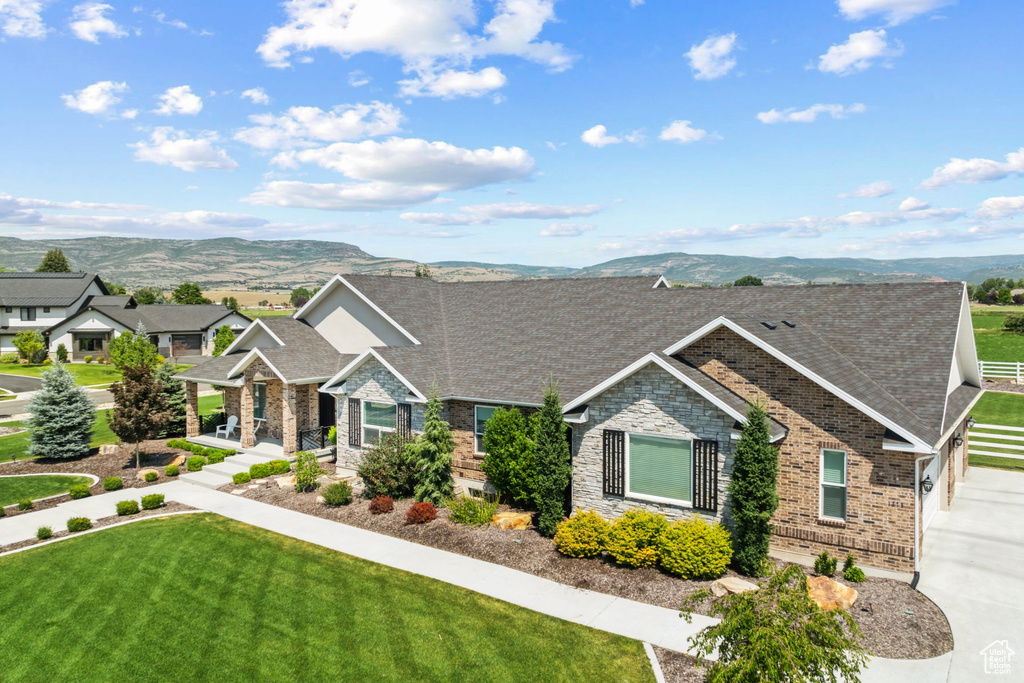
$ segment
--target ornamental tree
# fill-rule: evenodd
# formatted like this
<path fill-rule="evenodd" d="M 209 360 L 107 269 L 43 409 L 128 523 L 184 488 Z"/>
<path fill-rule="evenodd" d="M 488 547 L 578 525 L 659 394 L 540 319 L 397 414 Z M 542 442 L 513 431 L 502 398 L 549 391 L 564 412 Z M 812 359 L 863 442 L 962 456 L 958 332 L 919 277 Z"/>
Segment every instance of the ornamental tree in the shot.
<path fill-rule="evenodd" d="M 416 501 L 430 502 L 438 506 L 453 495 L 453 484 L 451 470 L 455 442 L 451 432 L 449 423 L 442 418 L 441 413 L 442 403 L 435 384 L 431 390 L 425 413 L 423 432 L 412 446 L 417 457 L 417 464 L 419 475 L 415 490 Z"/>
<path fill-rule="evenodd" d="M 567 492 L 571 476 L 570 454 L 557 383 L 550 379 L 544 388 L 543 404 L 536 421 L 534 461 L 536 472 L 536 485 L 535 502 L 539 511 L 538 526 L 540 533 L 547 537 L 554 537 L 559 522 L 563 520 Z"/>
<path fill-rule="evenodd" d="M 749 576 L 761 575 L 767 562 L 771 532 L 770 519 L 778 507 L 777 482 L 779 467 L 777 449 L 770 445 L 769 423 L 762 401 L 749 404 L 744 425 L 734 452 L 732 476 L 728 487 L 734 522 L 734 561 L 741 572 Z"/>
<path fill-rule="evenodd" d="M 534 445 L 527 420 L 517 408 L 513 407 L 507 410 L 503 408 L 497 408 L 485 424 L 483 438 L 485 455 L 481 468 L 499 492 L 518 502 L 531 506 L 534 502 L 536 487 L 536 474 L 534 460 Z"/>
<path fill-rule="evenodd" d="M 111 429 L 122 442 L 134 444 L 135 448 L 136 468 L 140 467 L 140 442 L 157 436 L 165 427 L 169 419 L 167 401 L 163 391 L 163 384 L 155 379 L 150 366 L 142 364 L 124 368 L 122 380 L 111 385 L 109 390 L 113 396 L 115 407 L 113 411 L 108 410 L 106 414 Z"/>
<path fill-rule="evenodd" d="M 150 341 L 144 325 L 140 322 L 134 333 L 125 331 L 110 343 L 108 353 L 110 360 L 120 371 L 128 367 L 142 365 L 152 369 L 157 363 L 157 348 Z"/>
<path fill-rule="evenodd" d="M 34 330 L 23 330 L 14 336 L 12 342 L 21 358 L 31 361 L 45 348 L 45 341 L 41 334 Z"/>
<path fill-rule="evenodd" d="M 217 330 L 214 342 L 213 356 L 219 356 L 235 341 L 236 336 L 229 325 L 222 325 Z"/>
<path fill-rule="evenodd" d="M 95 414 L 95 405 L 83 388 L 76 385 L 74 377 L 62 363 L 56 363 L 53 368 L 42 373 L 42 389 L 34 394 L 29 403 L 30 418 L 26 421 L 29 431 L 28 454 L 35 457 L 61 459 L 84 457 L 89 454 Z"/>
<path fill-rule="evenodd" d="M 47 251 L 40 265 L 35 272 L 65 273 L 72 272 L 68 261 L 60 248 Z"/>
<path fill-rule="evenodd" d="M 185 282 L 172 291 L 171 299 L 174 304 L 207 304 L 211 301 L 204 296 L 198 284 Z"/>

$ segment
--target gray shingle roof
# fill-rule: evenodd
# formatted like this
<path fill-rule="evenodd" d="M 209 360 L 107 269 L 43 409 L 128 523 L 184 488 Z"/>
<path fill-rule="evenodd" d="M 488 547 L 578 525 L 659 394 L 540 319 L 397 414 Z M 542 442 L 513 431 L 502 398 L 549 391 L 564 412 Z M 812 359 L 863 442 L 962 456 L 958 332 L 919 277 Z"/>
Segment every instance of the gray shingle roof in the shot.
<path fill-rule="evenodd" d="M 92 283 L 96 282 L 105 294 L 107 290 L 98 275 L 86 273 L 0 273 L 0 306 L 69 306 L 75 303 Z"/>
<path fill-rule="evenodd" d="M 221 304 L 195 305 L 149 305 L 127 306 L 121 300 L 111 304 L 94 304 L 96 299 L 107 300 L 114 299 L 119 300 L 131 297 L 93 297 L 92 301 L 86 303 L 74 317 L 90 310 L 99 312 L 129 329 L 136 330 L 140 321 L 149 333 L 186 332 L 200 332 L 208 330 L 233 312 Z"/>

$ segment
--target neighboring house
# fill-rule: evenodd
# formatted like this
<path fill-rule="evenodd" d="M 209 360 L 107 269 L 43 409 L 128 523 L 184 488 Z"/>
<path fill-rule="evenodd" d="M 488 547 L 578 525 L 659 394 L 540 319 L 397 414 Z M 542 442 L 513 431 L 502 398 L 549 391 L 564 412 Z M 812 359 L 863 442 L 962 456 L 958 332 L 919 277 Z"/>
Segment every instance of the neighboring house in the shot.
<path fill-rule="evenodd" d="M 907 575 L 916 569 L 923 536 L 936 510 L 948 508 L 967 468 L 966 419 L 981 390 L 965 286 L 959 283 L 717 288 L 668 288 L 663 278 L 647 277 L 444 283 L 425 278 L 337 275 L 292 317 L 255 320 L 224 355 L 178 375 L 187 382 L 188 437 L 198 438 L 197 383 L 224 385 L 227 411 L 240 417 L 241 447 L 251 447 L 257 440 L 277 440 L 289 455 L 334 423 L 338 429 L 337 464 L 354 470 L 368 446 L 384 432 L 416 433 L 422 429 L 426 397 L 436 389 L 455 437 L 454 476 L 465 489 L 482 489 L 487 478 L 481 473 L 483 425 L 497 406 L 516 406 L 529 413 L 541 405 L 544 381 L 557 380 L 572 443 L 572 504 L 613 518 L 634 505 L 662 512 L 674 520 L 695 513 L 730 523 L 728 484 L 748 401 L 762 400 L 771 419 L 771 438 L 780 451 L 779 508 L 774 518 L 773 553 L 803 562 L 825 549 L 842 554 L 853 550 L 861 564 Z"/>
<path fill-rule="evenodd" d="M 0 353 L 16 352 L 12 338 L 19 332 L 30 329 L 44 334 L 47 329 L 60 322 L 81 308 L 90 297 L 108 295 L 107 289 L 98 275 L 83 273 L 36 273 L 0 272 Z"/>

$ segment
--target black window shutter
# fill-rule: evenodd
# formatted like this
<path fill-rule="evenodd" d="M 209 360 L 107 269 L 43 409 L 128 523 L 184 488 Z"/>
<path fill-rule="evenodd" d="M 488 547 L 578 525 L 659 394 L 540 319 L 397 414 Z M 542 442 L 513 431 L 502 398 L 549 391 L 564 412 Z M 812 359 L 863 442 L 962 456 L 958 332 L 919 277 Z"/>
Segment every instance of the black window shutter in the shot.
<path fill-rule="evenodd" d="M 608 495 L 625 496 L 625 435 L 624 431 L 605 429 L 603 433 L 603 493 Z"/>
<path fill-rule="evenodd" d="M 361 400 L 350 398 L 348 400 L 348 433 L 348 442 L 350 447 L 361 447 Z"/>
<path fill-rule="evenodd" d="M 400 435 L 406 439 L 410 439 L 412 435 L 411 424 L 411 404 L 407 403 L 397 403 L 397 429 Z"/>
<path fill-rule="evenodd" d="M 693 440 L 693 505 L 694 509 L 712 512 L 718 512 L 718 442 L 706 440 Z"/>

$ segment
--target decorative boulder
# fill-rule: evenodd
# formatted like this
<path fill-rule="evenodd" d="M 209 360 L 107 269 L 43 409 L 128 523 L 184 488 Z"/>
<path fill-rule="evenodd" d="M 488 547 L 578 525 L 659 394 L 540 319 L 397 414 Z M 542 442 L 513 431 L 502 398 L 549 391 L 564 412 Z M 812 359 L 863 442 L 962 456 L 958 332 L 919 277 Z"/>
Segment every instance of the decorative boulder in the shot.
<path fill-rule="evenodd" d="M 100 444 L 98 453 L 101 455 L 115 455 L 118 453 L 120 446 L 117 444 Z"/>
<path fill-rule="evenodd" d="M 151 472 L 155 473 L 159 476 L 159 471 L 154 468 L 142 468 L 137 474 L 137 479 L 140 481 L 144 481 L 147 473 Z"/>
<path fill-rule="evenodd" d="M 711 585 L 711 592 L 717 597 L 723 597 L 730 594 L 736 594 L 758 589 L 759 587 L 754 583 L 734 577 L 725 577 L 714 581 Z"/>
<path fill-rule="evenodd" d="M 530 527 L 532 523 L 532 515 L 528 513 L 510 512 L 500 512 L 493 516 L 490 524 L 504 530 L 511 529 L 525 529 Z"/>
<path fill-rule="evenodd" d="M 856 601 L 859 593 L 854 589 L 841 584 L 828 577 L 822 576 L 808 578 L 808 592 L 811 599 L 823 610 L 849 609 Z"/>
<path fill-rule="evenodd" d="M 296 479 L 294 475 L 288 475 L 290 476 L 280 477 L 276 479 L 277 484 L 282 488 L 290 487 L 294 489 Z"/>

